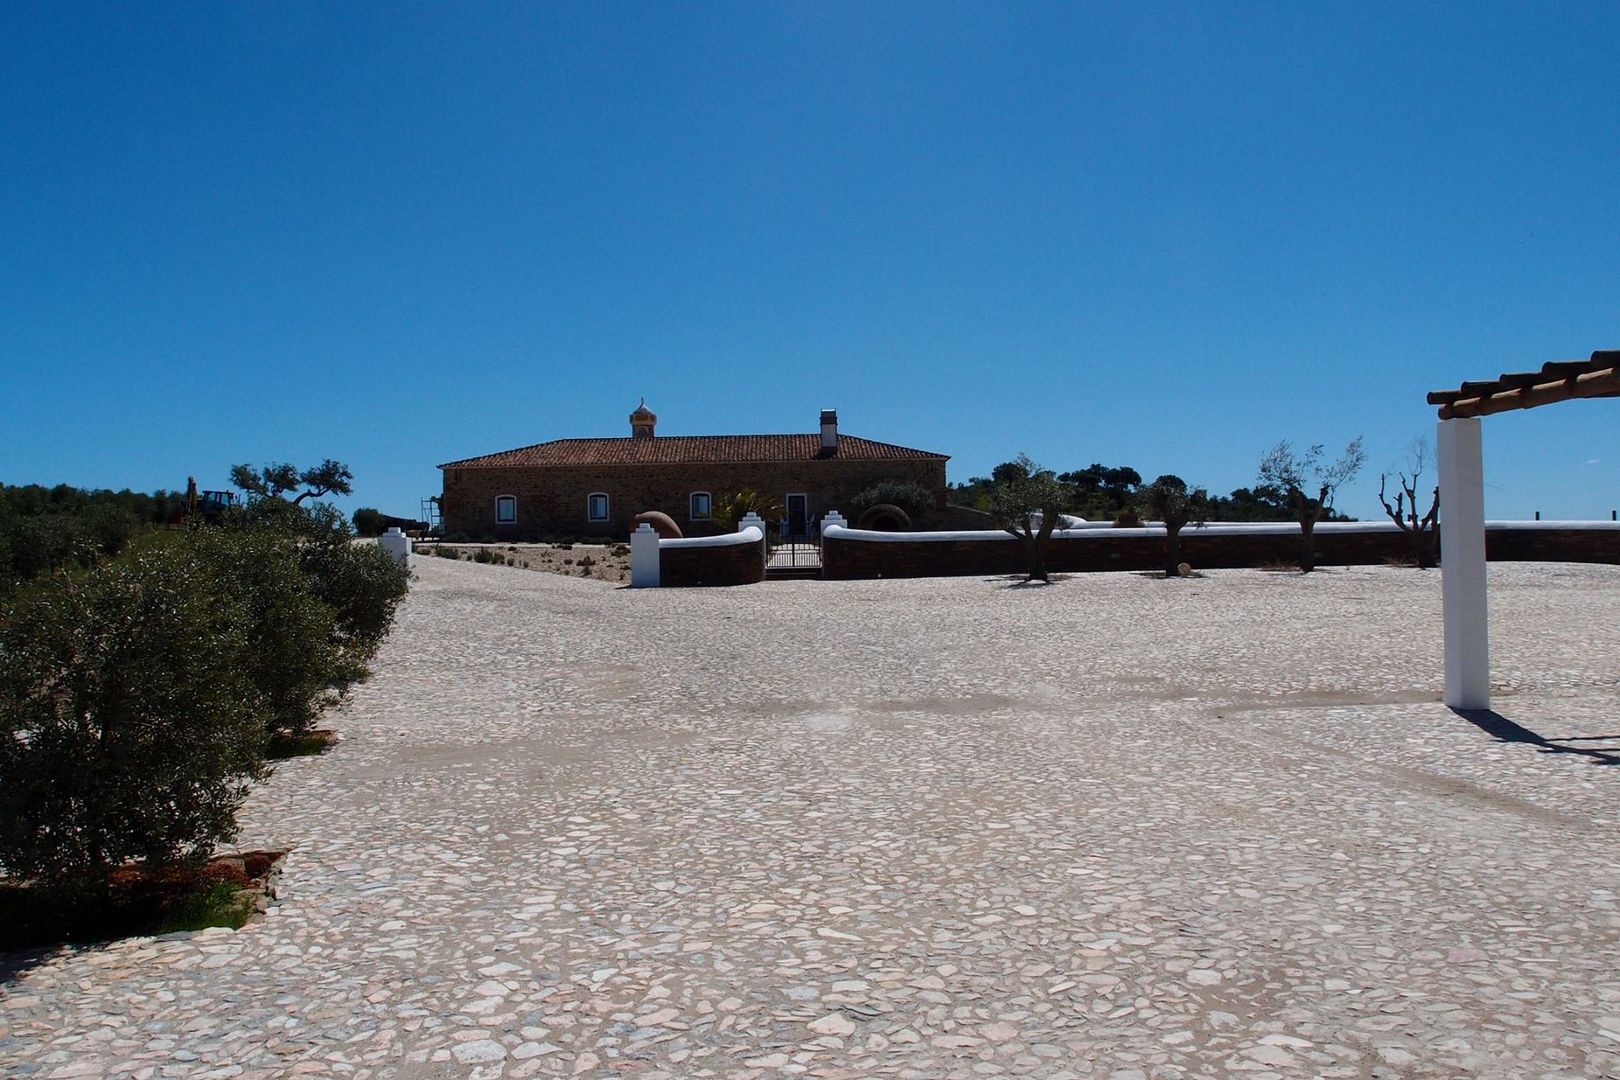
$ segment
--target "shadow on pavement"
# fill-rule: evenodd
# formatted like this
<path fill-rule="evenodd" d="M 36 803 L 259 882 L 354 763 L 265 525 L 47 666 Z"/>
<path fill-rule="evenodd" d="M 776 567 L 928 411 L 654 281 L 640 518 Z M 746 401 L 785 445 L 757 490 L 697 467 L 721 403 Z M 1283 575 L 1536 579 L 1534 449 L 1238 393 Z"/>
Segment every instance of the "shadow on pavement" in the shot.
<path fill-rule="evenodd" d="M 0 985 L 12 983 L 28 971 L 49 961 L 55 957 L 69 951 L 66 945 L 53 945 L 26 949 L 12 952 L 0 952 Z"/>
<path fill-rule="evenodd" d="M 1568 745 L 1574 742 L 1602 741 L 1605 737 L 1573 737 L 1557 740 L 1545 738 L 1492 710 L 1453 709 L 1452 711 L 1500 741 L 1527 744 L 1537 747 L 1541 753 L 1572 754 L 1590 759 L 1596 764 L 1620 765 L 1620 748 L 1610 749 Z"/>

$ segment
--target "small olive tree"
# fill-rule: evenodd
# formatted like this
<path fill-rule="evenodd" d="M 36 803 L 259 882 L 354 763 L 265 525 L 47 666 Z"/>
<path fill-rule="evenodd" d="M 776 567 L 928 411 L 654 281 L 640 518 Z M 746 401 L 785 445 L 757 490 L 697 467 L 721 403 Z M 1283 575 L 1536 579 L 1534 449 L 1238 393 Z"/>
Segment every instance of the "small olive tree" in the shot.
<path fill-rule="evenodd" d="M 1044 469 L 1024 454 L 1020 454 L 1016 462 L 997 467 L 997 482 L 990 498 L 990 513 L 1004 529 L 1023 542 L 1028 580 L 1049 581 L 1046 559 L 1049 540 L 1068 502 L 1068 491 L 1051 470 Z"/>
<path fill-rule="evenodd" d="M 1179 577 L 1180 555 L 1180 532 L 1189 524 L 1202 524 L 1207 518 L 1211 506 L 1207 491 L 1202 488 L 1189 489 L 1183 479 L 1167 473 L 1159 477 L 1142 491 L 1151 516 L 1163 521 L 1167 538 L 1165 572 L 1167 577 Z"/>
<path fill-rule="evenodd" d="M 1317 522 L 1332 512 L 1334 498 L 1339 488 L 1358 473 L 1365 461 L 1362 437 L 1358 436 L 1349 443 L 1341 456 L 1331 462 L 1325 461 L 1323 444 L 1315 444 L 1302 454 L 1295 451 L 1287 440 L 1281 441 L 1262 457 L 1259 467 L 1259 482 L 1282 491 L 1301 528 L 1302 538 L 1300 565 L 1302 572 L 1311 572 L 1315 566 L 1313 531 Z"/>
<path fill-rule="evenodd" d="M 1397 472 L 1399 489 L 1392 505 L 1386 495 L 1388 472 L 1380 476 L 1379 498 L 1384 511 L 1409 539 L 1418 568 L 1432 569 L 1436 564 L 1437 519 L 1440 497 L 1438 484 L 1433 489 L 1428 510 L 1420 516 L 1417 490 L 1420 477 L 1430 461 L 1430 444 L 1421 437 L 1413 440 L 1409 448 L 1410 475 L 1404 471 Z"/>

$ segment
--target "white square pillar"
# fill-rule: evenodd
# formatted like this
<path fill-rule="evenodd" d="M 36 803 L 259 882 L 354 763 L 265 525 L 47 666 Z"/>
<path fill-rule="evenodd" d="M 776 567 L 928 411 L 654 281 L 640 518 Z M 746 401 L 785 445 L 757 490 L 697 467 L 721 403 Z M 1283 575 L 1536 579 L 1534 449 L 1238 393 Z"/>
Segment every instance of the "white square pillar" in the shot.
<path fill-rule="evenodd" d="M 1482 445 L 1479 418 L 1457 418 L 1438 421 L 1437 432 L 1438 467 L 1440 492 L 1440 528 L 1445 660 L 1445 704 L 1456 709 L 1481 710 L 1490 708 L 1490 695 Z"/>
<path fill-rule="evenodd" d="M 399 527 L 391 527 L 378 540 L 378 546 L 394 560 L 399 566 L 407 566 L 412 547 L 410 540 Z"/>
<path fill-rule="evenodd" d="M 661 560 L 658 535 L 651 525 L 644 522 L 631 534 L 631 588 L 659 587 L 661 583 Z"/>

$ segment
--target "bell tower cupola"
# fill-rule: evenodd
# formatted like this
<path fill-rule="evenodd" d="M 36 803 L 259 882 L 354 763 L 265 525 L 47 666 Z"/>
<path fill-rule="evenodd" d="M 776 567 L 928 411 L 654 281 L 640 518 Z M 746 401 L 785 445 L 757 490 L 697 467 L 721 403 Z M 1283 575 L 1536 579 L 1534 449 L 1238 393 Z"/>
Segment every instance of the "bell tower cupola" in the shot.
<path fill-rule="evenodd" d="M 657 417 L 646 405 L 644 397 L 637 409 L 631 413 L 629 418 L 633 437 L 639 439 L 645 438 L 650 439 L 654 437 Z"/>

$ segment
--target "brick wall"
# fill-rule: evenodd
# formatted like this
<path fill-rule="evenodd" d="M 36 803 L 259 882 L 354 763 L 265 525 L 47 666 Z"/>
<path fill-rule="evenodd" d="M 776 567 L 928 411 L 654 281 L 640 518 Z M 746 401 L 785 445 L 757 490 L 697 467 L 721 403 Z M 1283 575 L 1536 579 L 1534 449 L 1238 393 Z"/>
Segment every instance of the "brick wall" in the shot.
<path fill-rule="evenodd" d="M 831 537 L 823 539 L 823 577 L 833 578 L 910 577 L 1017 573 L 1025 568 L 1022 543 L 1012 538 L 895 542 Z M 1620 529 L 1492 527 L 1487 533 L 1487 558 L 1498 561 L 1570 561 L 1620 564 Z M 1098 529 L 1080 538 L 1052 538 L 1047 556 L 1050 572 L 1162 570 L 1165 554 L 1165 537 L 1138 530 Z M 1298 532 L 1216 534 L 1187 528 L 1182 534 L 1181 559 L 1198 569 L 1254 567 L 1296 563 L 1301 543 Z M 1318 565 L 1375 565 L 1409 555 L 1409 540 L 1393 528 L 1377 531 L 1319 530 L 1313 536 Z"/>
<path fill-rule="evenodd" d="M 847 510 L 853 495 L 882 480 L 913 482 L 937 493 L 941 508 L 945 498 L 945 461 L 936 459 L 885 461 L 833 459 L 778 463 L 692 465 L 647 465 L 461 468 L 444 470 L 442 512 L 444 534 L 517 539 L 554 535 L 628 535 L 635 514 L 654 509 L 670 515 L 688 536 L 712 535 L 722 530 L 690 518 L 689 495 L 696 491 L 708 491 L 715 499 L 743 488 L 754 488 L 784 502 L 788 493 L 808 495 L 810 516 L 817 521 L 829 510 Z M 587 521 L 587 497 L 595 491 L 609 495 L 609 518 L 604 522 Z M 495 499 L 503 494 L 516 497 L 517 520 L 507 526 L 495 522 Z"/>
<path fill-rule="evenodd" d="M 766 541 L 761 537 L 757 542 L 697 547 L 673 547 L 666 544 L 660 544 L 660 584 L 664 587 L 749 585 L 765 579 Z"/>

